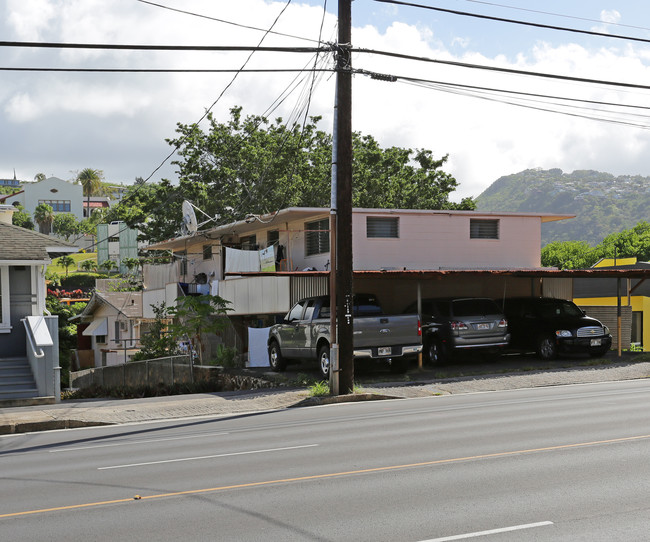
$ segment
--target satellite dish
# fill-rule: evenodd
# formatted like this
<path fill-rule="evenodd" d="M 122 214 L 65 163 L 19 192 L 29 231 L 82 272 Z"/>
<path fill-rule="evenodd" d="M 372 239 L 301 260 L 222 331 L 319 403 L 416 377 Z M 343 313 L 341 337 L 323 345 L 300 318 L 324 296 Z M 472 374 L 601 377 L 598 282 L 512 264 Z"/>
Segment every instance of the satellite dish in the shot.
<path fill-rule="evenodd" d="M 182 212 L 183 216 L 182 223 L 182 230 L 183 234 L 193 234 L 197 232 L 198 228 L 212 221 L 217 221 L 220 217 L 218 214 L 213 217 L 211 217 L 188 200 L 184 200 L 182 204 Z M 207 218 L 203 222 L 199 223 L 196 216 L 195 209 Z"/>
<path fill-rule="evenodd" d="M 194 209 L 194 207 L 188 200 L 184 200 L 182 204 L 183 224 L 183 228 L 184 232 L 191 234 L 195 233 L 198 228 L 198 223 Z"/>

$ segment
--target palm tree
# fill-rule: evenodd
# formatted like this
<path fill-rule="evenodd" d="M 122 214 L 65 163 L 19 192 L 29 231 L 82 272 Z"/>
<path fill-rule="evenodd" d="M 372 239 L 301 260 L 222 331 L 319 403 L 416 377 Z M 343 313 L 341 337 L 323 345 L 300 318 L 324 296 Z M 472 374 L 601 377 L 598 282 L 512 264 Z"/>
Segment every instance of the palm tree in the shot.
<path fill-rule="evenodd" d="M 96 271 L 97 267 L 96 261 L 94 259 L 90 258 L 89 259 L 83 260 L 80 265 L 81 268 L 87 272 Z"/>
<path fill-rule="evenodd" d="M 49 235 L 51 231 L 52 224 L 54 219 L 54 212 L 52 207 L 48 204 L 40 203 L 35 209 L 34 214 L 34 218 L 39 226 L 39 231 L 44 234 Z"/>
<path fill-rule="evenodd" d="M 103 172 L 100 170 L 90 168 L 86 168 L 78 173 L 76 180 L 78 182 L 83 186 L 83 193 L 87 198 L 87 210 L 86 217 L 90 217 L 90 197 L 98 191 L 101 186 L 103 176 Z"/>
<path fill-rule="evenodd" d="M 38 182 L 42 181 L 46 179 L 46 175 L 43 173 L 37 173 L 34 178 L 35 181 Z"/>
<path fill-rule="evenodd" d="M 57 261 L 59 265 L 63 266 L 65 269 L 66 274 L 66 278 L 68 278 L 68 273 L 69 267 L 75 264 L 75 259 L 68 255 L 64 255 L 66 256 L 61 256 Z"/>

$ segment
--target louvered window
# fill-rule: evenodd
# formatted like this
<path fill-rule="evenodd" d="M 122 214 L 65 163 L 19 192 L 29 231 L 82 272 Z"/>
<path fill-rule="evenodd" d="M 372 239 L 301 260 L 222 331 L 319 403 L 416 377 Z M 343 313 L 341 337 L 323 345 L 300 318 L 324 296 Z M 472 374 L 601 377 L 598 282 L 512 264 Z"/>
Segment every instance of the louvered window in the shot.
<path fill-rule="evenodd" d="M 305 254 L 308 256 L 325 253 L 329 252 L 330 248 L 329 235 L 329 219 L 323 219 L 318 221 L 310 222 L 305 224 Z"/>
<path fill-rule="evenodd" d="M 396 217 L 369 217 L 366 217 L 367 233 L 367 238 L 399 238 L 399 219 Z"/>
<path fill-rule="evenodd" d="M 483 219 L 470 219 L 470 239 L 499 239 L 499 220 Z"/>

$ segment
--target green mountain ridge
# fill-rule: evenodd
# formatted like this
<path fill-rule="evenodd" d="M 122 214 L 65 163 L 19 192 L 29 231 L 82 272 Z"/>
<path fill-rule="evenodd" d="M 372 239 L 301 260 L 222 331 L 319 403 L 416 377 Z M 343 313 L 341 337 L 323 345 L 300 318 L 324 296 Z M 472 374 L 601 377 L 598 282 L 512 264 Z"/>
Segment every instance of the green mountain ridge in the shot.
<path fill-rule="evenodd" d="M 567 174 L 558 168 L 546 170 L 535 168 L 499 178 L 476 199 L 477 210 L 497 212 L 533 212 L 577 215 L 572 219 L 542 224 L 542 245 L 557 241 L 585 241 L 594 246 L 602 241 L 607 235 L 631 228 L 641 221 L 649 221 L 648 210 L 650 206 L 650 177 L 626 175 L 619 176 L 592 170 L 577 170 Z"/>

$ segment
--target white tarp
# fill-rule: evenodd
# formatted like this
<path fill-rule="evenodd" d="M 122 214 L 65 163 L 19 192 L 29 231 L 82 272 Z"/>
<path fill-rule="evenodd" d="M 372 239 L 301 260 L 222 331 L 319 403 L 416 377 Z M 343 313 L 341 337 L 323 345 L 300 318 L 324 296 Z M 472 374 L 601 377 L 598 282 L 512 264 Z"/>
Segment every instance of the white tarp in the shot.
<path fill-rule="evenodd" d="M 248 339 L 249 351 L 248 349 L 249 358 L 248 367 L 268 367 L 269 365 L 267 346 L 268 333 L 270 328 L 248 328 Z"/>
<path fill-rule="evenodd" d="M 254 251 L 240 250 L 226 247 L 225 273 L 250 272 L 260 272 L 260 259 L 258 251 Z"/>

